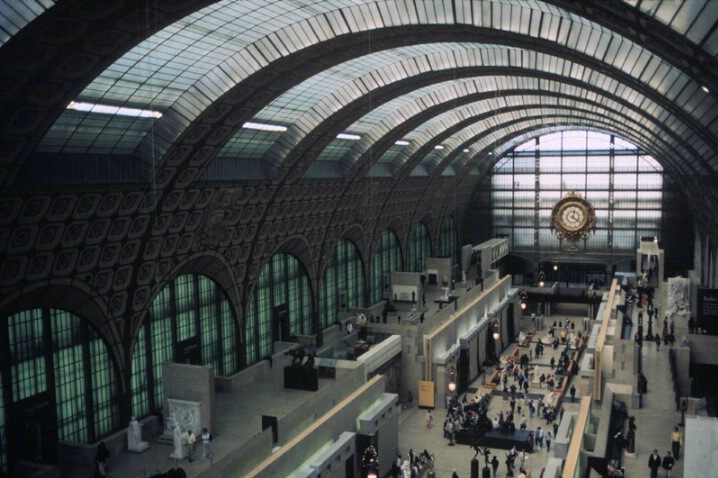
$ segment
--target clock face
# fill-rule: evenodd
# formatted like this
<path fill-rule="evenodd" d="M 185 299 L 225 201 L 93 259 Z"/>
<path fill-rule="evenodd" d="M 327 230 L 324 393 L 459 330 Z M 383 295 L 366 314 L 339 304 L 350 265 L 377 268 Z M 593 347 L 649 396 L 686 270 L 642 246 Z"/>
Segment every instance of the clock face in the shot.
<path fill-rule="evenodd" d="M 587 215 L 583 205 L 572 203 L 568 203 L 561 209 L 559 218 L 564 228 L 571 231 L 578 230 L 583 227 L 587 219 Z"/>

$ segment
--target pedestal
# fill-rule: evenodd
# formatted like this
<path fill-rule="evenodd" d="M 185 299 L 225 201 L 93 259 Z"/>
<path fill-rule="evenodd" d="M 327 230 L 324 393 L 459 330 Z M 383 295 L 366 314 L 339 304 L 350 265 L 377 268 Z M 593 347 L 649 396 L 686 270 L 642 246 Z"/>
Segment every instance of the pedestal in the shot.
<path fill-rule="evenodd" d="M 183 438 L 181 442 L 181 446 L 179 450 L 174 450 L 172 454 L 170 456 L 171 459 L 180 460 L 178 461 L 184 460 L 187 456 L 187 449 L 186 440 Z"/>
<path fill-rule="evenodd" d="M 286 366 L 284 369 L 284 387 L 286 388 L 310 391 L 316 391 L 319 389 L 318 378 L 318 371 L 314 368 L 309 368 L 302 366 Z"/>
<path fill-rule="evenodd" d="M 147 442 L 142 441 L 140 442 L 132 445 L 128 445 L 128 450 L 126 451 L 133 453 L 138 453 L 136 454 L 142 453 L 148 449 L 149 447 L 149 443 Z"/>

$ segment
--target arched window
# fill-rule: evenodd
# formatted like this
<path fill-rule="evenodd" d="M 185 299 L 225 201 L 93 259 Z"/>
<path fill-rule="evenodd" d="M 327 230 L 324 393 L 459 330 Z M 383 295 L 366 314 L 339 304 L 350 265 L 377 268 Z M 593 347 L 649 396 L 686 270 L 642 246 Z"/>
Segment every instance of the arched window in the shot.
<path fill-rule="evenodd" d="M 57 442 L 62 441 L 92 443 L 118 429 L 120 425 L 120 390 L 118 372 L 112 363 L 107 346 L 87 321 L 67 311 L 56 309 L 40 308 L 18 312 L 0 321 L 0 352 L 4 359 L 0 361 L 0 452 L 0 468 L 6 470 L 8 463 L 23 459 L 36 459 L 40 455 L 52 461 L 57 458 Z"/>
<path fill-rule="evenodd" d="M 206 276 L 194 274 L 179 276 L 165 287 L 154 300 L 147 317 L 137 336 L 132 358 L 132 414 L 138 417 L 149 415 L 161 407 L 163 398 L 161 366 L 162 362 L 176 362 L 212 366 L 216 376 L 227 376 L 239 371 L 239 356 L 236 320 L 230 303 L 221 287 Z"/>
<path fill-rule="evenodd" d="M 255 290 L 249 302 L 245 323 L 246 361 L 248 365 L 254 364 L 264 357 L 271 355 L 273 341 L 289 339 L 284 335 L 314 334 L 312 322 L 312 293 L 307 273 L 300 261 L 291 254 L 282 253 L 276 255 L 265 265 L 260 273 Z"/>
<path fill-rule="evenodd" d="M 385 290 L 390 286 L 390 276 L 392 271 L 402 271 L 402 257 L 400 244 L 398 238 L 395 233 L 389 230 L 385 230 L 379 240 L 375 243 L 374 247 L 371 278 L 371 300 L 374 305 L 383 299 Z"/>
<path fill-rule="evenodd" d="M 663 168 L 658 161 L 639 148 L 615 136 L 600 132 L 582 130 L 556 132 L 532 139 L 509 153 L 491 172 L 490 195 L 484 195 L 491 203 L 484 203 L 476 210 L 480 215 L 489 211 L 492 223 L 491 236 L 509 238 L 512 252 L 532 254 L 540 250 L 545 256 L 569 249 L 570 244 L 562 244 L 551 228 L 550 214 L 555 203 L 569 192 L 578 192 L 595 206 L 596 228 L 590 238 L 577 244 L 580 251 L 618 255 L 626 259 L 633 259 L 641 236 L 661 237 L 665 195 Z"/>
<path fill-rule="evenodd" d="M 450 257 L 452 260 L 452 264 L 457 264 L 459 261 L 458 234 L 456 225 L 454 220 L 451 216 L 447 216 L 442 223 L 440 235 L 439 257 Z"/>
<path fill-rule="evenodd" d="M 319 309 L 320 327 L 325 328 L 335 323 L 340 310 L 364 306 L 363 292 L 365 284 L 363 266 L 358 248 L 351 242 L 347 240 L 339 240 L 329 256 L 324 272 L 319 293 Z"/>
<path fill-rule="evenodd" d="M 407 257 L 406 272 L 421 272 L 425 270 L 425 266 L 426 258 L 431 255 L 431 242 L 427 228 L 423 223 L 419 222 L 414 225 L 411 232 L 407 246 Z"/>

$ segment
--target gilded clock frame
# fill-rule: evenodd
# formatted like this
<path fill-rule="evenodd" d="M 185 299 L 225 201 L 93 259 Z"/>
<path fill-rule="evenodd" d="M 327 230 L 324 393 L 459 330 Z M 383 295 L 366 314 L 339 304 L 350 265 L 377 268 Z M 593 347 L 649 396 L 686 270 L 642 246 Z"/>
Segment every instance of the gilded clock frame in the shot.
<path fill-rule="evenodd" d="M 551 222 L 551 230 L 556 232 L 558 239 L 565 240 L 571 242 L 575 242 L 588 239 L 589 235 L 595 231 L 596 221 L 595 210 L 592 204 L 580 194 L 572 190 L 562 198 L 557 201 L 553 206 L 550 218 Z M 583 212 L 584 218 L 583 222 L 577 226 L 573 226 L 565 223 L 561 214 L 570 207 L 577 207 Z"/>

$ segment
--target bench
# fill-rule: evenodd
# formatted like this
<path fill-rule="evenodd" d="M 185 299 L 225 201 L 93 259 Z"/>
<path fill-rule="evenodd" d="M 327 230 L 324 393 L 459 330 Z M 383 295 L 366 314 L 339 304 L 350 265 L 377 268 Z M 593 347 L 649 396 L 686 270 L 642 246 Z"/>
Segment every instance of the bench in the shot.
<path fill-rule="evenodd" d="M 433 460 L 429 461 L 423 465 L 421 469 L 416 475 L 417 478 L 425 476 L 429 477 L 433 477 L 434 476 L 433 469 Z"/>
<path fill-rule="evenodd" d="M 521 351 L 521 347 L 520 346 L 516 346 L 516 347 L 512 354 L 508 356 L 505 357 L 505 360 L 509 362 L 515 363 L 519 362 L 519 355 Z"/>
<path fill-rule="evenodd" d="M 523 340 L 519 340 L 519 346 L 522 347 L 530 347 L 531 344 L 533 340 L 534 333 L 535 333 L 533 328 L 528 330 L 528 332 L 524 333 L 524 335 Z"/>
<path fill-rule="evenodd" d="M 497 388 L 501 381 L 501 370 L 495 370 L 491 375 L 485 384 L 481 385 L 481 392 L 489 396 L 490 396 L 493 391 Z"/>
<path fill-rule="evenodd" d="M 525 474 L 527 478 L 530 478 L 531 476 L 531 468 L 524 468 Z M 519 468 L 517 467 L 515 467 L 514 471 L 514 475 L 517 476 L 519 475 Z"/>

